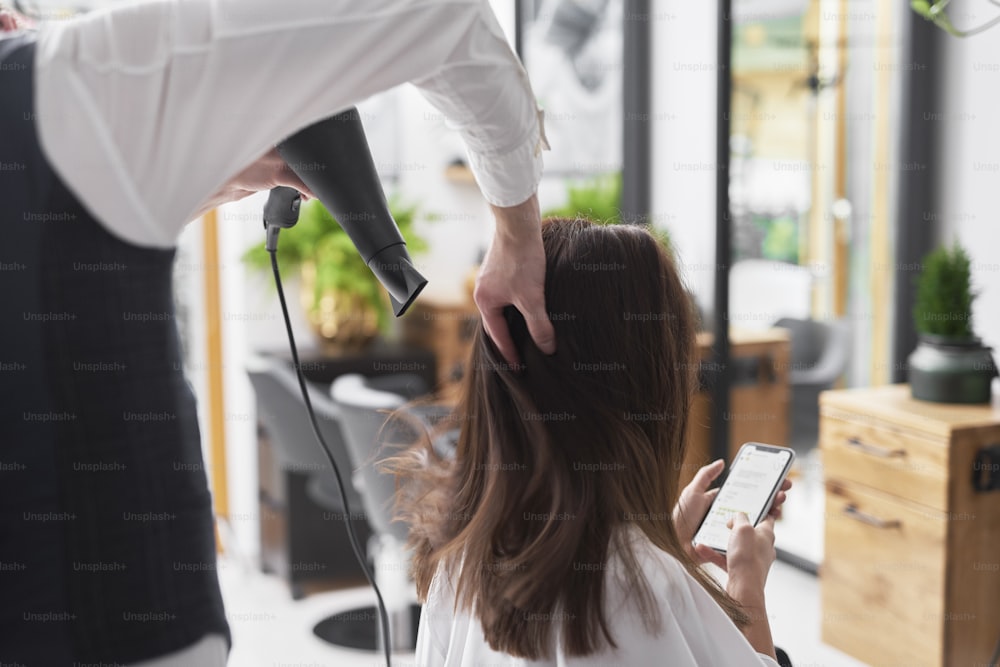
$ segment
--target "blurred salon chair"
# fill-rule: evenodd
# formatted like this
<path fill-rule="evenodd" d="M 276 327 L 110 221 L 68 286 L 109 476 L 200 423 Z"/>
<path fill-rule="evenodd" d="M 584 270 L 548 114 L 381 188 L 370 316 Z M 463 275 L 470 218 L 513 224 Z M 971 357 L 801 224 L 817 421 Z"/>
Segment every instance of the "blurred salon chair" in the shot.
<path fill-rule="evenodd" d="M 311 579 L 319 578 L 354 581 L 363 576 L 354 559 L 343 525 L 337 519 L 346 512 L 330 464 L 314 436 L 294 369 L 289 363 L 274 357 L 256 357 L 248 364 L 247 372 L 256 395 L 258 423 L 266 430 L 270 463 L 261 467 L 260 499 L 262 516 L 277 517 L 262 522 L 262 534 L 280 523 L 284 537 L 278 545 L 262 544 L 262 550 L 278 548 L 286 552 L 282 558 L 262 559 L 262 567 L 267 571 L 289 570 L 286 575 L 294 599 L 304 597 L 304 585 Z M 322 386 L 306 381 L 307 386 L 320 430 L 343 474 L 348 475 L 352 468 L 340 428 L 340 412 Z M 351 520 L 361 540 L 366 540 L 371 531 L 359 513 L 363 502 L 354 487 L 347 482 L 346 495 L 353 514 Z M 331 530 L 317 536 L 314 529 L 306 529 L 313 516 L 322 513 L 326 520 L 320 523 Z M 309 572 L 307 566 L 318 571 Z"/>
<path fill-rule="evenodd" d="M 429 388 L 420 376 L 405 374 L 372 377 L 350 374 L 335 378 L 331 390 L 333 402 L 340 412 L 345 445 L 352 462 L 351 482 L 361 497 L 361 504 L 373 532 L 368 547 L 373 572 L 387 609 L 394 651 L 412 651 L 415 646 L 420 607 L 413 602 L 412 587 L 409 577 L 409 555 L 406 548 L 408 525 L 392 520 L 394 512 L 395 478 L 378 470 L 381 460 L 398 452 L 396 448 L 382 445 L 410 445 L 422 435 L 420 431 L 433 425 L 437 417 L 448 410 L 431 406 L 406 408 L 408 418 L 387 420 L 389 413 L 400 408 L 413 399 L 426 394 Z M 351 616 L 356 619 L 374 619 L 374 623 L 339 624 L 325 620 L 313 630 L 320 637 L 343 645 L 345 632 L 349 632 L 358 648 L 382 648 L 377 607 L 369 607 L 362 610 L 355 610 Z"/>
<path fill-rule="evenodd" d="M 774 326 L 787 329 L 790 337 L 790 364 L 789 381 L 791 392 L 789 445 L 799 454 L 804 454 L 816 446 L 818 439 L 819 411 L 818 399 L 820 392 L 830 389 L 847 368 L 850 352 L 851 330 L 846 320 L 822 321 L 784 317 L 778 320 Z"/>

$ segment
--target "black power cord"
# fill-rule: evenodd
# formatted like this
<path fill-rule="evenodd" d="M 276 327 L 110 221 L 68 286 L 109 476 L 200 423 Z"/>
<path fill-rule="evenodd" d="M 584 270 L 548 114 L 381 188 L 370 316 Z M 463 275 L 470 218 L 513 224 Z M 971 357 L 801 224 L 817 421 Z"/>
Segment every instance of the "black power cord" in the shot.
<path fill-rule="evenodd" d="M 343 519 L 346 526 L 350 543 L 358 562 L 377 597 L 383 647 L 387 667 L 391 667 L 391 646 L 388 616 L 381 593 L 369 569 L 350 520 L 351 514 L 343 480 L 340 472 L 329 447 L 321 435 L 302 372 L 281 281 L 277 258 L 276 250 L 269 250 L 272 269 L 281 307 L 297 378 L 315 436 L 330 464 L 335 475 L 340 495 L 344 508 Z"/>

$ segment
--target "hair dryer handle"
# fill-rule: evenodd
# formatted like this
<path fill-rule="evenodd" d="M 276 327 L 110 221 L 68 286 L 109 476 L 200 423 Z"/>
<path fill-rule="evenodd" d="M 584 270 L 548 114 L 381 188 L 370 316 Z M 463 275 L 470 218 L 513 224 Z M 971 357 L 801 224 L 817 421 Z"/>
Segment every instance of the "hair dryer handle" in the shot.
<path fill-rule="evenodd" d="M 263 211 L 263 220 L 266 231 L 266 251 L 273 252 L 277 250 L 278 234 L 280 229 L 293 227 L 298 222 L 301 202 L 301 194 L 293 188 L 284 186 L 277 186 L 271 190 Z"/>

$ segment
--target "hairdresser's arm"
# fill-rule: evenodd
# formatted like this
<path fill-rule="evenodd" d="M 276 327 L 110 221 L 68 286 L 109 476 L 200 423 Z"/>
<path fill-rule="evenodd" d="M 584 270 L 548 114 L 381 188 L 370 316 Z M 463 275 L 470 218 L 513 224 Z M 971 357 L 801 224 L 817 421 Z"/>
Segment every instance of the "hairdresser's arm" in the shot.
<path fill-rule="evenodd" d="M 524 71 L 508 47 L 486 0 L 368 0 L 364 2 L 300 0 L 176 0 L 120 5 L 72 20 L 42 25 L 36 62 L 36 98 L 41 142 L 53 166 L 88 208 L 111 230 L 137 244 L 172 246 L 181 228 L 229 181 L 286 136 L 378 92 L 411 80 L 457 125 L 470 149 L 470 163 L 489 202 L 503 208 L 517 207 L 532 196 L 541 173 L 542 130 Z"/>
<path fill-rule="evenodd" d="M 540 209 L 535 192 L 542 172 L 542 151 L 548 147 L 544 134 L 543 118 L 536 105 L 528 77 L 511 49 L 492 11 L 484 1 L 467 37 L 461 40 L 449 63 L 428 77 L 414 81 L 424 96 L 447 116 L 451 125 L 461 133 L 468 147 L 471 166 L 485 198 L 489 202 L 496 221 L 495 234 L 477 278 L 474 299 L 483 316 L 484 327 L 507 361 L 514 364 L 520 361 L 503 316 L 503 308 L 512 304 L 525 316 L 531 336 L 542 351 L 551 354 L 556 349 L 555 333 L 545 307 L 544 292 L 545 259 L 540 227 Z"/>
<path fill-rule="evenodd" d="M 544 294 L 545 258 L 539 222 L 539 204 L 535 195 L 519 206 L 505 208 L 493 207 L 497 222 L 494 238 L 486 254 L 477 278 L 474 299 L 482 314 L 484 327 L 508 363 L 517 365 L 521 361 L 508 329 L 503 313 L 505 306 L 512 304 L 524 315 L 532 338 L 540 349 L 547 354 L 554 354 L 556 347 L 555 332 L 546 310 Z"/>
<path fill-rule="evenodd" d="M 11 32 L 16 30 L 34 28 L 35 22 L 31 19 L 18 12 L 4 8 L 3 7 L 0 11 L 0 32 Z"/>
<path fill-rule="evenodd" d="M 315 197 L 310 190 L 288 166 L 275 149 L 271 149 L 268 153 L 256 161 L 229 181 L 210 199 L 203 204 L 197 213 L 199 217 L 224 204 L 237 201 L 263 190 L 269 190 L 278 186 L 291 187 L 299 191 L 306 200 Z"/>

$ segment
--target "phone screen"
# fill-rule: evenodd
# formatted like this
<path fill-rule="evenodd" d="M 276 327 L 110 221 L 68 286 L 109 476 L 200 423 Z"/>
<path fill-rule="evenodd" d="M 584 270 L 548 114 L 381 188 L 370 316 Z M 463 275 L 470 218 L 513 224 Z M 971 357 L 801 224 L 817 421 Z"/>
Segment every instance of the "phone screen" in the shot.
<path fill-rule="evenodd" d="M 771 502 L 787 472 L 794 454 L 790 449 L 752 444 L 746 444 L 740 450 L 726 480 L 715 499 L 693 541 L 723 552 L 727 549 L 730 530 L 726 523 L 735 513 L 742 512 L 748 516 L 752 524 L 756 525 L 770 509 Z"/>

